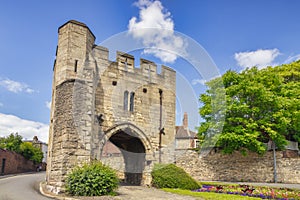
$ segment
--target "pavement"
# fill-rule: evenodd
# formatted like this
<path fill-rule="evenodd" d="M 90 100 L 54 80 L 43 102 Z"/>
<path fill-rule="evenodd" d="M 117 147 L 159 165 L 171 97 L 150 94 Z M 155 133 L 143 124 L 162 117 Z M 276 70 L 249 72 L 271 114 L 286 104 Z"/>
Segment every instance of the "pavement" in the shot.
<path fill-rule="evenodd" d="M 55 198 L 61 200 L 184 200 L 202 200 L 202 198 L 196 198 L 188 196 L 184 196 L 167 192 L 154 188 L 145 187 L 141 186 L 135 186 L 121 185 L 116 192 L 117 192 L 117 196 L 107 196 L 85 197 L 70 197 L 61 195 L 59 196 L 52 194 L 48 193 L 45 189 L 45 183 L 41 183 L 40 188 L 42 194 L 47 196 L 48 197 Z"/>
<path fill-rule="evenodd" d="M 78 199 L 83 200 L 126 200 L 141 200 L 139 199 L 148 200 L 156 199 L 159 200 L 179 200 L 183 199 L 183 197 L 179 195 L 168 193 L 154 188 L 150 188 L 138 186 L 120 186 L 117 192 L 118 196 L 113 197 L 109 196 L 97 197 L 92 198 L 88 197 L 76 197 L 60 196 L 53 194 L 48 193 L 45 189 L 45 172 L 39 172 L 37 173 L 16 174 L 12 175 L 0 176 L 0 200 L 20 200 L 27 199 L 38 200 L 51 199 L 70 200 L 74 200 Z M 263 186 L 296 189 L 300 190 L 300 184 L 269 183 L 240 182 L 223 182 L 223 181 L 219 183 L 238 184 L 243 184 L 257 186 Z M 187 200 L 191 200 L 196 198 L 184 196 L 184 199 Z M 212 182 L 218 183 L 218 181 L 209 181 Z"/>
<path fill-rule="evenodd" d="M 154 188 L 150 188 L 139 186 L 120 186 L 117 192 L 119 196 L 112 197 L 112 196 L 90 197 L 63 197 L 61 196 L 57 199 L 66 200 L 141 200 L 139 199 L 148 200 L 179 200 L 186 199 L 184 200 L 202 199 L 200 198 L 195 198 L 187 196 L 182 197 L 184 196 L 168 193 Z M 237 184 L 259 186 L 276 187 L 281 188 L 285 188 L 296 189 L 300 190 L 300 184 L 294 184 L 272 183 L 265 183 L 243 182 L 223 182 L 223 181 L 219 183 Z M 212 182 L 218 183 L 220 181 L 209 181 Z M 54 197 L 56 196 L 52 196 L 50 197 Z"/>
<path fill-rule="evenodd" d="M 16 175 L 1 176 L 0 183 L 0 199 L 3 200 L 47 200 L 52 199 L 42 195 L 39 190 L 39 184 L 40 182 L 45 180 L 45 173 L 32 173 L 28 174 Z"/>
<path fill-rule="evenodd" d="M 17 176 L 30 174 L 34 174 L 38 172 L 25 172 L 25 173 L 11 174 L 4 175 L 0 175 L 0 179 L 1 179 Z M 41 173 L 43 173 L 42 171 Z"/>

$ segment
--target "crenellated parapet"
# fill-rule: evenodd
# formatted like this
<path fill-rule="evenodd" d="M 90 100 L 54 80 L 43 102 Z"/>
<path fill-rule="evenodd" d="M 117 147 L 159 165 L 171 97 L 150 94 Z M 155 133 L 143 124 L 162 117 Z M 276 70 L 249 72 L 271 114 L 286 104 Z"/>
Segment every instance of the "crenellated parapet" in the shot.
<path fill-rule="evenodd" d="M 158 67 L 155 62 L 140 58 L 139 65 L 136 62 L 134 56 L 130 55 L 130 54 L 119 51 L 117 51 L 115 61 L 109 61 L 109 51 L 106 47 L 100 46 L 95 45 L 93 49 L 93 56 L 96 61 L 100 66 L 102 64 L 105 69 L 100 71 L 102 72 L 108 70 L 108 71 L 112 68 L 117 68 L 120 72 L 131 74 L 135 74 L 136 78 L 140 77 L 141 78 L 146 80 L 151 83 L 159 84 L 163 84 L 164 82 L 171 83 L 175 86 L 176 72 L 172 68 L 162 65 L 160 69 L 160 73 L 158 73 Z M 103 65 L 104 62 L 107 65 Z"/>

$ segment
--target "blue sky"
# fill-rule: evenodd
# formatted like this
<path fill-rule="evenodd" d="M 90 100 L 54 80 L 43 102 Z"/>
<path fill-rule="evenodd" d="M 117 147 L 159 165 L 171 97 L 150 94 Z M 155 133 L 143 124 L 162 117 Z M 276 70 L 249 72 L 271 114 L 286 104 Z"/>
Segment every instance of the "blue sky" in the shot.
<path fill-rule="evenodd" d="M 47 143 L 47 133 L 50 111 L 46 105 L 51 99 L 52 70 L 57 42 L 57 30 L 59 26 L 72 19 L 86 23 L 96 36 L 96 44 L 100 44 L 115 34 L 132 29 L 132 35 L 136 36 L 134 30 L 146 24 L 155 25 L 160 24 L 162 28 L 169 28 L 191 39 L 208 53 L 221 74 L 230 69 L 240 71 L 246 67 L 256 66 L 262 68 L 268 65 L 276 65 L 293 61 L 300 58 L 300 13 L 298 9 L 300 5 L 300 0 L 253 0 L 249 1 L 231 0 L 194 0 L 186 1 L 164 0 L 158 2 L 147 0 L 140 0 L 138 4 L 128 0 L 86 0 L 56 0 L 46 1 L 30 0 L 26 1 L 2 0 L 0 4 L 0 118 L 0 136 L 7 135 L 12 132 L 18 132 L 29 140 L 35 135 Z M 172 67 L 178 71 L 185 85 L 177 85 L 184 91 L 191 90 L 188 95 L 178 95 L 178 103 L 182 105 L 181 108 L 177 108 L 177 124 L 181 124 L 182 112 L 189 111 L 191 129 L 198 125 L 199 119 L 196 108 L 199 94 L 204 91 L 203 76 L 195 76 L 192 65 L 180 57 L 170 62 L 166 57 L 157 58 L 152 54 L 146 54 L 141 52 L 133 52 L 135 56 L 141 56 Z M 170 44 L 172 50 L 184 49 L 184 45 L 177 47 Z M 146 42 L 145 35 L 139 35 L 140 39 Z M 136 18 L 131 27 L 129 25 L 134 16 Z M 145 11 L 144 19 L 140 14 Z M 165 44 L 153 44 L 158 46 Z"/>

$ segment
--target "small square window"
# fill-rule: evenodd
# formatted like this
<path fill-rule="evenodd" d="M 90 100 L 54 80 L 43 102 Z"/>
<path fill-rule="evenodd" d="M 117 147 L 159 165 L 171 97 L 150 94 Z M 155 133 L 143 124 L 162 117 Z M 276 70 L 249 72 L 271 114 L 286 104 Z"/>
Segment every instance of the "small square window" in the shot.
<path fill-rule="evenodd" d="M 115 86 L 117 85 L 117 81 L 112 81 L 112 85 Z"/>

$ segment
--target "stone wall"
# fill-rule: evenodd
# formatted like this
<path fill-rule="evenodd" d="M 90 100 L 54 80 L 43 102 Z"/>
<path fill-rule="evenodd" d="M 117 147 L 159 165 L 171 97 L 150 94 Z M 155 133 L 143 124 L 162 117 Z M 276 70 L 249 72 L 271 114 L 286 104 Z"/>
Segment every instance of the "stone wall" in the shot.
<path fill-rule="evenodd" d="M 56 97 L 55 95 L 56 108 L 54 113 L 53 128 L 53 134 L 51 139 L 52 143 L 51 148 L 48 153 L 49 157 L 51 158 L 47 170 L 47 177 L 48 187 L 50 191 L 57 193 L 55 188 L 59 188 L 63 186 L 65 182 L 66 176 L 77 164 L 79 164 L 90 161 L 90 150 L 87 149 L 85 143 L 90 143 L 90 140 L 82 140 L 75 126 L 74 115 L 72 107 L 73 107 L 73 96 L 74 80 L 69 80 L 56 87 Z"/>
<path fill-rule="evenodd" d="M 58 45 L 56 51 L 56 58 L 54 62 L 53 72 L 52 97 L 51 113 L 50 118 L 48 156 L 47 160 L 48 162 L 46 175 L 47 179 L 47 186 L 49 190 L 55 193 L 62 192 L 67 173 L 76 165 L 90 160 L 91 156 L 90 148 L 91 142 L 91 136 L 86 137 L 81 133 L 88 131 L 90 135 L 92 130 L 79 130 L 75 127 L 76 123 L 84 124 L 81 126 L 86 126 L 86 120 L 90 123 L 91 119 L 87 119 L 87 113 L 83 116 L 83 120 L 79 119 L 79 120 L 74 119 L 74 115 L 81 111 L 82 107 L 76 108 L 73 107 L 74 93 L 74 86 L 76 83 L 77 88 L 87 88 L 79 86 L 82 82 L 74 80 L 77 78 L 77 72 L 82 71 L 84 61 L 86 57 L 92 49 L 95 39 L 95 37 L 85 24 L 75 21 L 70 21 L 58 28 Z M 80 98 L 86 98 L 90 90 L 84 92 L 86 93 Z M 85 101 L 83 101 L 84 106 L 88 106 Z M 93 104 L 92 100 L 89 104 Z M 88 87 L 89 83 L 86 86 Z"/>
<path fill-rule="evenodd" d="M 66 176 L 74 166 L 79 165 L 84 162 L 88 162 L 93 159 L 101 160 L 101 152 L 106 142 L 113 137 L 113 141 L 127 153 L 123 155 L 125 163 L 125 173 L 129 176 L 136 174 L 146 182 L 150 182 L 150 173 L 153 163 L 160 161 L 166 162 L 173 162 L 175 130 L 175 110 L 176 72 L 168 67 L 162 65 L 160 74 L 157 70 L 157 65 L 153 62 L 141 59 L 139 68 L 135 66 L 135 60 L 133 56 L 122 52 L 117 52 L 116 61 L 109 61 L 108 49 L 94 44 L 95 37 L 88 27 L 83 23 L 72 20 L 58 28 L 58 43 L 54 65 L 54 72 L 52 91 L 52 100 L 49 133 L 47 180 L 48 189 L 55 193 L 64 192 L 64 185 Z M 163 130 L 165 134 L 160 141 L 159 133 Z"/>
<path fill-rule="evenodd" d="M 261 182 L 274 182 L 273 169 L 273 152 L 268 152 L 264 155 L 260 156 L 254 153 L 249 153 L 248 156 L 243 156 L 240 152 L 236 152 L 231 155 L 225 155 L 219 152 L 212 152 L 204 157 L 199 157 L 198 153 L 192 151 L 188 151 L 177 159 L 176 164 L 184 169 L 192 176 L 198 180 L 205 181 L 238 181 Z M 277 164 L 277 178 L 278 182 L 289 183 L 300 183 L 300 158 L 299 156 L 291 158 L 286 157 L 286 152 L 279 151 L 276 152 Z"/>
<path fill-rule="evenodd" d="M 104 121 L 102 125 L 103 131 L 105 132 L 113 126 L 124 122 L 133 124 L 143 131 L 146 134 L 152 145 L 153 149 L 158 150 L 160 122 L 160 89 L 162 92 L 162 127 L 164 127 L 165 134 L 162 140 L 162 146 L 165 147 L 169 146 L 171 141 L 172 145 L 173 145 L 175 134 L 174 128 L 175 126 L 175 81 L 176 72 L 167 67 L 162 66 L 161 73 L 157 75 L 157 66 L 152 62 L 141 59 L 140 62 L 140 68 L 136 68 L 134 65 L 134 57 L 130 55 L 118 52 L 117 59 L 116 57 L 117 62 L 111 62 L 109 65 L 103 58 L 99 59 L 100 56 L 96 50 L 94 53 L 101 74 L 95 97 L 97 114 L 103 114 Z M 134 93 L 134 106 L 133 111 L 124 108 L 124 94 L 126 90 L 129 94 L 128 101 L 128 108 L 130 104 L 129 100 L 131 93 Z M 126 69 L 122 60 L 125 60 L 129 63 Z"/>
<path fill-rule="evenodd" d="M 114 155 L 110 157 L 102 157 L 101 160 L 102 163 L 109 166 L 114 169 L 117 173 L 117 174 L 120 179 L 124 179 L 125 177 L 124 173 L 125 171 L 125 162 L 122 154 L 120 155 Z"/>
<path fill-rule="evenodd" d="M 32 161 L 28 160 L 21 155 L 14 152 L 2 149 L 0 149 L 0 175 L 15 174 L 17 173 L 32 172 L 36 171 L 37 164 L 36 166 Z M 4 167 L 3 165 L 4 163 Z"/>

